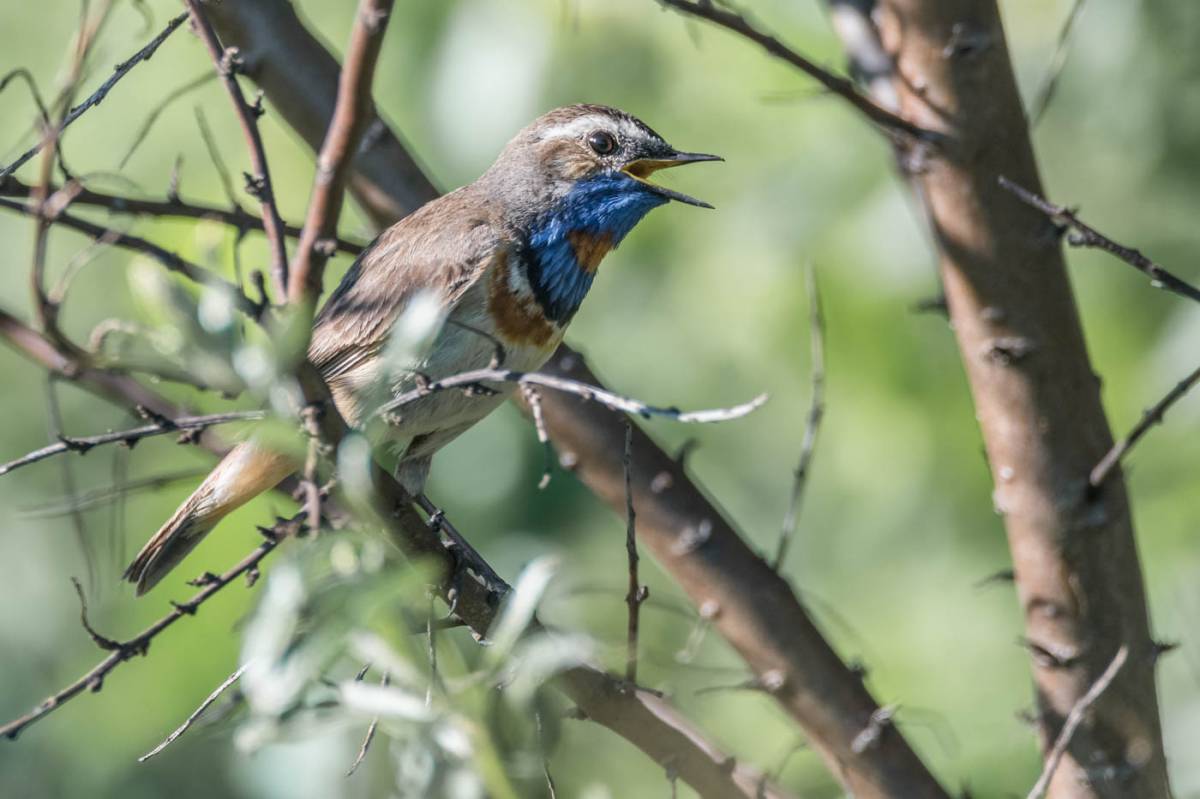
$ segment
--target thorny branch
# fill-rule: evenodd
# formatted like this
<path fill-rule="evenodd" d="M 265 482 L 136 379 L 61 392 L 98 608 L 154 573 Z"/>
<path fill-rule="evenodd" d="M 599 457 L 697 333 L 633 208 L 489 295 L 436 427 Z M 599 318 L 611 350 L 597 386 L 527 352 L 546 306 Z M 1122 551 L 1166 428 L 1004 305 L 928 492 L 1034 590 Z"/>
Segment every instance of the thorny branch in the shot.
<path fill-rule="evenodd" d="M 843 99 L 868 119 L 890 133 L 930 143 L 938 142 L 942 135 L 920 127 L 881 106 L 860 92 L 851 80 L 832 73 L 783 43 L 773 36 L 758 29 L 743 16 L 706 0 L 657 0 L 663 5 L 717 24 L 759 45 L 771 55 L 792 65 L 816 80 L 829 91 Z"/>
<path fill-rule="evenodd" d="M 194 434 L 214 426 L 234 422 L 261 419 L 266 415 L 260 411 L 238 411 L 197 416 L 181 417 L 173 419 L 158 416 L 142 409 L 152 420 L 150 424 L 130 429 L 83 437 L 62 437 L 58 442 L 31 452 L 17 459 L 0 465 L 0 477 L 22 467 L 62 453 L 73 452 L 84 454 L 97 446 L 113 443 L 118 443 L 131 447 L 138 441 L 150 437 L 173 433 L 190 434 L 182 437 L 189 443 L 194 439 Z"/>
<path fill-rule="evenodd" d="M 628 589 L 625 599 L 628 608 L 627 629 L 627 649 L 625 678 L 630 685 L 637 685 L 638 649 L 640 607 L 649 597 L 648 588 L 640 583 L 638 570 L 639 558 L 637 544 L 632 482 L 632 457 L 633 435 L 632 422 L 627 422 L 623 461 L 626 503 L 626 546 L 628 565 Z"/>
<path fill-rule="evenodd" d="M 317 158 L 316 170 L 304 227 L 291 268 L 292 274 L 288 301 L 314 306 L 321 293 L 325 263 L 330 252 L 329 242 L 335 233 L 353 157 L 368 123 L 375 116 L 371 96 L 373 75 L 394 0 L 361 0 L 341 71 L 335 108 L 324 142 Z"/>
<path fill-rule="evenodd" d="M 777 571 L 782 568 L 795 530 L 801 502 L 825 409 L 824 391 L 825 365 L 824 319 L 815 270 L 810 266 L 806 273 L 809 296 L 810 336 L 810 376 L 811 396 L 798 464 L 795 471 L 790 498 L 772 566 Z"/>
<path fill-rule="evenodd" d="M 188 730 L 213 703 L 230 687 L 238 681 L 250 663 L 244 663 L 217 686 L 205 699 L 185 720 L 182 724 L 173 731 L 160 743 L 145 754 L 137 758 L 140 764 L 160 753 Z"/>
<path fill-rule="evenodd" d="M 230 97 L 245 137 L 254 174 L 248 178 L 247 190 L 258 199 L 262 208 L 262 217 L 270 255 L 272 277 L 276 294 L 280 301 L 287 296 L 288 268 L 282 221 L 278 211 L 266 156 L 257 121 L 262 112 L 261 103 L 251 106 L 244 97 L 236 77 L 240 64 L 236 49 L 223 49 L 216 33 L 201 7 L 201 0 L 184 0 L 193 21 L 194 28 L 208 50 L 218 73 Z"/>
<path fill-rule="evenodd" d="M 1111 684 L 1126 662 L 1129 650 L 1127 645 L 1122 645 L 1109 665 L 1071 709 L 1050 751 L 1046 756 L 1044 768 L 1039 778 L 1029 793 L 1027 799 L 1039 799 L 1043 796 L 1077 729 L 1082 722 L 1088 710 L 1100 697 Z"/>
<path fill-rule="evenodd" d="M 264 226 L 261 218 L 244 210 L 238 206 L 228 209 L 206 204 L 185 202 L 177 198 L 162 200 L 150 200 L 91 190 L 80 186 L 74 192 L 72 204 L 105 208 L 112 213 L 159 218 L 186 218 L 210 220 L 230 226 L 240 231 L 253 230 L 262 231 Z M 0 197 L 29 198 L 32 189 L 14 177 L 0 184 Z M 334 242 L 338 251 L 347 254 L 356 255 L 362 251 L 366 245 L 343 238 L 329 239 Z M 286 235 L 295 238 L 302 232 L 299 227 L 285 223 L 283 228 Z M 50 194 L 59 191 L 60 187 L 51 185 Z"/>
<path fill-rule="evenodd" d="M 1117 442 L 1096 465 L 1089 475 L 1088 481 L 1089 489 L 1094 491 L 1100 488 L 1116 467 L 1130 451 L 1153 426 L 1162 422 L 1166 412 L 1178 401 L 1184 397 L 1200 380 L 1200 368 L 1197 368 L 1177 384 L 1152 407 L 1145 411 L 1141 419 L 1124 438 Z"/>
<path fill-rule="evenodd" d="M 370 722 L 363 740 L 356 755 L 354 760 L 344 776 L 348 777 L 352 776 L 357 770 L 364 760 L 374 739 L 378 729 L 379 721 L 379 717 L 377 716 Z M 380 681 L 381 687 L 387 687 L 389 684 L 389 675 L 385 672 L 382 676 Z M 432 637 L 432 625 L 430 628 L 430 634 Z"/>
<path fill-rule="evenodd" d="M 90 237 L 95 241 L 110 243 L 114 246 L 144 254 L 161 264 L 169 271 L 177 273 L 198 284 L 218 287 L 232 297 L 240 310 L 254 318 L 258 318 L 261 308 L 235 286 L 200 266 L 146 239 L 109 228 L 60 211 L 41 211 L 35 202 L 28 205 L 12 200 L 0 198 L 0 207 L 38 218 L 47 217 L 51 224 L 74 230 Z"/>
<path fill-rule="evenodd" d="M 457 388 L 461 389 L 491 391 L 483 383 L 512 383 L 539 386 L 574 395 L 597 403 L 613 410 L 646 418 L 665 417 L 681 423 L 713 423 L 733 420 L 749 414 L 766 403 L 767 395 L 762 394 L 747 402 L 732 407 L 685 412 L 673 407 L 653 406 L 632 398 L 616 394 L 603 388 L 567 378 L 542 373 L 487 368 L 468 371 L 424 383 L 419 387 L 399 395 L 381 407 L 377 413 L 384 417 L 422 397 L 438 392 Z"/>
<path fill-rule="evenodd" d="M 1053 97 L 1070 51 L 1070 44 L 1076 25 L 1087 0 L 1075 0 L 1060 30 L 1050 65 L 1028 113 L 1030 128 L 1036 127 L 1046 112 Z"/>
<path fill-rule="evenodd" d="M 1200 290 L 1179 278 L 1148 258 L 1139 251 L 1114 241 L 1079 219 L 1075 211 L 1064 206 L 1056 205 L 1017 184 L 1002 175 L 998 180 L 1000 185 L 1025 203 L 1046 215 L 1056 226 L 1073 231 L 1067 242 L 1073 246 L 1099 249 L 1109 253 L 1150 277 L 1156 287 L 1163 288 L 1193 301 L 1200 302 Z"/>
<path fill-rule="evenodd" d="M 110 650 L 110 654 L 74 682 L 46 699 L 30 712 L 0 727 L 0 735 L 14 740 L 21 732 L 85 690 L 95 692 L 101 690 L 105 678 L 122 663 L 138 655 L 145 655 L 154 638 L 185 616 L 194 615 L 201 605 L 224 587 L 244 574 L 256 573 L 257 565 L 276 548 L 281 540 L 294 532 L 298 518 L 293 520 L 282 520 L 270 528 L 262 528 L 264 540 L 256 549 L 236 565 L 221 575 L 206 573 L 201 580 L 195 582 L 201 586 L 200 590 L 184 603 L 174 603 L 171 611 L 132 638 L 124 641 L 114 641 L 95 634 L 86 623 L 89 633 L 101 648 Z"/>
<path fill-rule="evenodd" d="M 187 17 L 186 13 L 174 17 L 160 33 L 140 50 L 125 61 L 117 65 L 112 75 L 94 92 L 82 102 L 70 109 L 59 124 L 54 135 L 57 136 L 89 109 L 101 103 L 115 84 L 128 74 L 136 65 L 151 58 L 158 48 L 179 26 Z M 6 178 L 35 156 L 47 143 L 47 138 L 42 139 L 5 168 L 0 169 L 0 186 L 4 183 Z"/>

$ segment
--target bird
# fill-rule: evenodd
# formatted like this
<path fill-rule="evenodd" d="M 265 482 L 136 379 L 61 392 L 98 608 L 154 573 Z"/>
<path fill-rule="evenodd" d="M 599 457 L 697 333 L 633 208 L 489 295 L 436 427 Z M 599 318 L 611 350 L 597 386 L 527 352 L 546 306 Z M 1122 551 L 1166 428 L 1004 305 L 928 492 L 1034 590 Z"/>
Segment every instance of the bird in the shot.
<path fill-rule="evenodd" d="M 365 427 L 389 399 L 418 387 L 420 382 L 489 366 L 500 353 L 505 369 L 532 371 L 541 367 L 555 350 L 592 285 L 600 263 L 650 211 L 671 201 L 707 208 L 710 204 L 650 181 L 653 172 L 686 164 L 723 160 L 719 156 L 677 150 L 639 118 L 613 107 L 580 103 L 549 111 L 518 132 L 479 179 L 425 204 L 381 233 L 356 259 L 314 320 L 307 358 L 325 379 L 337 410 L 351 427 Z M 162 580 L 225 516 L 303 467 L 295 456 L 274 450 L 253 436 L 234 446 L 133 559 L 123 575 L 142 596 Z M 438 392 L 418 398 L 390 420 L 378 445 L 391 456 L 396 478 L 414 498 L 422 493 L 433 454 L 495 409 L 514 389 L 511 383 L 489 392 Z M 432 298 L 443 322 L 419 361 L 397 371 L 384 356 L 393 326 L 421 298 Z"/>

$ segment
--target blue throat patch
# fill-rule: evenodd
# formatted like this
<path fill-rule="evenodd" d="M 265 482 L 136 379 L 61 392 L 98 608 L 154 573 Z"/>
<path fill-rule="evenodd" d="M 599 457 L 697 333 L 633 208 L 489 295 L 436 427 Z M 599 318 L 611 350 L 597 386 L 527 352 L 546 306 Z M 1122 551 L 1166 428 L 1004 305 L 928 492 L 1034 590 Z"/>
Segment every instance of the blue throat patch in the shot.
<path fill-rule="evenodd" d="M 575 185 L 557 206 L 535 222 L 527 239 L 529 278 L 531 287 L 547 318 L 558 323 L 569 321 L 579 307 L 591 286 L 595 274 L 580 265 L 569 235 L 607 237 L 614 249 L 629 231 L 652 209 L 667 202 L 667 198 L 655 193 L 625 174 L 608 172 L 584 180 Z"/>

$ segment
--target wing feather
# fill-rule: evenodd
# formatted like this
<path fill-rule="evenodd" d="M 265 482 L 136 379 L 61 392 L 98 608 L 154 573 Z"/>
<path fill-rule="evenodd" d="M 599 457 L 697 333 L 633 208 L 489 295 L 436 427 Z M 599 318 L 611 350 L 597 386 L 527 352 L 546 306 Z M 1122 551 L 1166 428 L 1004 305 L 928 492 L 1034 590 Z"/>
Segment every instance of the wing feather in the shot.
<path fill-rule="evenodd" d="M 381 233 L 355 261 L 316 319 L 308 356 L 333 387 L 378 356 L 396 319 L 419 293 L 432 290 L 451 311 L 468 289 L 479 278 L 503 244 L 501 226 L 487 214 L 487 204 L 479 201 L 468 186 L 433 201 Z"/>

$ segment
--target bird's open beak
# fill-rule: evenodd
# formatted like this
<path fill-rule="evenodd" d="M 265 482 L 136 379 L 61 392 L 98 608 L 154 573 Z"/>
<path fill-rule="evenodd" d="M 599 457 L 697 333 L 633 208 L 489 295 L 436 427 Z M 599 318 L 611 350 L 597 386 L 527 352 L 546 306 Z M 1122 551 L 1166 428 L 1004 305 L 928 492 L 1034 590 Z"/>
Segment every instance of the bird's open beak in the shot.
<path fill-rule="evenodd" d="M 667 198 L 704 208 L 713 209 L 712 205 L 684 194 L 650 182 L 647 178 L 656 171 L 686 164 L 710 161 L 724 161 L 720 156 L 698 153 L 686 153 L 678 152 L 666 157 L 638 159 L 629 163 L 622 168 L 622 172 L 646 186 L 656 193 Z"/>

